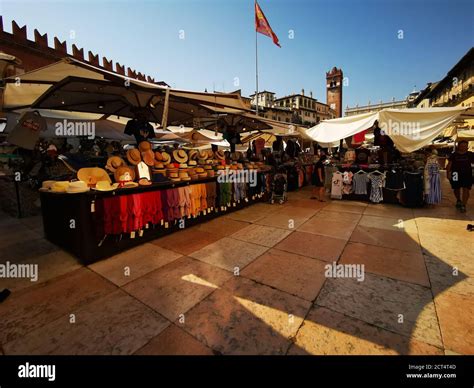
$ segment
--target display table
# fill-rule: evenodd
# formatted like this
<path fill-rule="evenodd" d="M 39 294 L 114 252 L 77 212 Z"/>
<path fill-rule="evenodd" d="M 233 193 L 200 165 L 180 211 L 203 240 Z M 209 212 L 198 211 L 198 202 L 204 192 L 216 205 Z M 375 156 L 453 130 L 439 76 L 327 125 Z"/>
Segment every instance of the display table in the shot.
<path fill-rule="evenodd" d="M 111 192 L 100 192 L 92 190 L 88 192 L 75 194 L 47 192 L 41 192 L 41 200 L 44 230 L 45 236 L 48 240 L 77 257 L 85 264 L 89 264 L 103 258 L 111 256 L 125 250 L 182 229 L 183 225 L 187 227 L 203 222 L 267 199 L 263 183 L 266 177 L 262 178 L 256 188 L 247 187 L 246 197 L 238 201 L 230 200 L 230 206 L 220 206 L 219 201 L 219 188 L 222 184 L 217 182 L 217 178 L 206 178 L 189 182 L 161 183 L 129 189 L 122 189 Z M 205 183 L 215 184 L 217 188 L 216 203 L 208 204 L 208 210 L 212 207 L 212 211 L 202 211 L 197 215 L 189 215 L 181 218 L 169 219 L 165 218 L 156 224 L 149 223 L 139 232 L 134 233 L 104 234 L 104 214 L 101 210 L 101 205 L 107 198 L 127 196 L 121 199 L 126 199 L 136 194 L 157 192 L 189 186 L 198 185 Z"/>

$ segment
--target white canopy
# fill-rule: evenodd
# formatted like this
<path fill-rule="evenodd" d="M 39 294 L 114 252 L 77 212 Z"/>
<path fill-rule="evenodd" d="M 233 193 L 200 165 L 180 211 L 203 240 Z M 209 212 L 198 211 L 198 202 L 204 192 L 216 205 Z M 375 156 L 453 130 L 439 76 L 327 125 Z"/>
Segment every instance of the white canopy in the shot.
<path fill-rule="evenodd" d="M 315 141 L 323 143 L 330 143 L 353 136 L 358 133 L 371 128 L 375 120 L 378 120 L 379 126 L 393 141 L 398 150 L 405 152 L 412 152 L 428 144 L 434 139 L 458 116 L 468 109 L 461 106 L 451 108 L 423 108 L 401 109 L 385 109 L 378 112 L 373 112 L 325 121 L 307 130 L 307 134 Z"/>

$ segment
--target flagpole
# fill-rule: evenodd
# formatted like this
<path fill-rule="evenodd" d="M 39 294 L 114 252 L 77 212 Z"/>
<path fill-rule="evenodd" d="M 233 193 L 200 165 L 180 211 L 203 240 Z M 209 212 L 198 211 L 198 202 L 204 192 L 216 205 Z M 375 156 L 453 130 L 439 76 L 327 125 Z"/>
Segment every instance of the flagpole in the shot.
<path fill-rule="evenodd" d="M 256 105 L 256 116 L 258 116 L 258 46 L 257 41 L 258 43 L 258 37 L 257 26 L 255 26 L 255 53 L 256 77 L 256 93 L 255 97 Z M 254 9 L 256 7 L 257 1 L 255 1 L 255 5 Z"/>

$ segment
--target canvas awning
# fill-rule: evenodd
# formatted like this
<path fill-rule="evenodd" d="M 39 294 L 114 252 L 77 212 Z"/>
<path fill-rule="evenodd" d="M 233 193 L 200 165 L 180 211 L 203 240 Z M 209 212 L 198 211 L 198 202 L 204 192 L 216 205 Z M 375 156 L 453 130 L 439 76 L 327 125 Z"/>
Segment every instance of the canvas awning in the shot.
<path fill-rule="evenodd" d="M 373 112 L 325 121 L 307 130 L 307 134 L 315 141 L 323 143 L 332 143 L 347 138 L 372 127 L 375 121 L 378 120 L 379 127 L 387 133 L 393 141 L 398 150 L 402 152 L 412 152 L 423 147 L 432 141 L 457 117 L 468 110 L 466 108 L 454 107 L 452 108 L 423 108 L 401 109 L 385 109 L 378 112 Z"/>

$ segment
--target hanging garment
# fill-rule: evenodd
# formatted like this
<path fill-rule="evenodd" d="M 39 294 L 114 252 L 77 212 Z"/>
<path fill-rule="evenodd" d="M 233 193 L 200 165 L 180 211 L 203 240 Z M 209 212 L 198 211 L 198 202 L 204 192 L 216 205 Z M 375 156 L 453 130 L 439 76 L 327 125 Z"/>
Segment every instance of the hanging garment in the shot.
<path fill-rule="evenodd" d="M 405 186 L 403 172 L 400 168 L 392 168 L 386 172 L 386 177 L 385 188 L 389 190 L 401 190 L 405 189 Z"/>
<path fill-rule="evenodd" d="M 328 166 L 324 166 L 324 186 L 327 192 L 330 192 L 332 187 L 332 179 L 333 173 L 338 171 L 337 167 L 330 165 L 326 165 Z"/>
<path fill-rule="evenodd" d="M 441 191 L 440 170 L 437 155 L 432 156 L 428 157 L 427 162 L 425 166 L 424 173 L 424 191 L 426 202 L 429 204 L 437 204 L 441 202 L 442 195 Z"/>
<path fill-rule="evenodd" d="M 214 208 L 216 205 L 216 195 L 217 197 L 216 188 L 216 182 L 205 183 L 206 187 L 206 192 L 207 196 L 206 198 L 207 206 L 210 208 Z"/>
<path fill-rule="evenodd" d="M 227 206 L 228 202 L 229 204 L 231 200 L 232 190 L 232 184 L 228 182 L 223 182 L 219 184 L 219 190 L 220 194 L 219 198 L 220 200 L 219 202 L 220 206 Z"/>
<path fill-rule="evenodd" d="M 406 186 L 406 190 L 402 191 L 401 201 L 405 206 L 410 207 L 422 207 L 424 202 L 423 195 L 424 188 L 423 175 L 421 172 L 412 172 L 404 171 L 404 179 Z"/>
<path fill-rule="evenodd" d="M 343 186 L 342 193 L 346 195 L 350 194 L 352 191 L 352 187 L 353 173 L 349 171 L 347 171 L 343 173 Z"/>
<path fill-rule="evenodd" d="M 205 184 L 201 184 L 199 185 L 201 196 L 201 208 L 202 210 L 206 210 L 209 207 L 207 201 L 207 188 Z"/>
<path fill-rule="evenodd" d="M 335 172 L 332 176 L 332 177 L 331 198 L 336 199 L 342 199 L 343 179 L 343 174 L 339 172 Z"/>
<path fill-rule="evenodd" d="M 353 191 L 355 194 L 362 195 L 367 195 L 367 184 L 369 181 L 368 174 L 365 172 L 358 172 L 353 175 Z"/>
<path fill-rule="evenodd" d="M 160 190 L 161 202 L 163 221 L 168 221 L 170 220 L 169 215 L 168 196 L 167 190 Z"/>
<path fill-rule="evenodd" d="M 374 203 L 379 203 L 383 201 L 383 189 L 385 181 L 385 175 L 383 174 L 373 173 L 369 173 L 368 175 L 370 182 L 371 189 L 370 194 L 370 201 Z"/>

